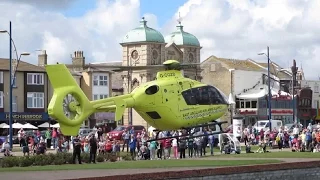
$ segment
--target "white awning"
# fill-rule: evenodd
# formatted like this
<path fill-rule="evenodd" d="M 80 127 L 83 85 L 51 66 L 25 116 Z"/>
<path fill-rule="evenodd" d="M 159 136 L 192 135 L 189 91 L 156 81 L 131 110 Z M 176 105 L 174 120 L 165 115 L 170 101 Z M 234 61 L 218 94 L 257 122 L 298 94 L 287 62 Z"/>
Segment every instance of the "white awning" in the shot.
<path fill-rule="evenodd" d="M 266 85 L 261 85 L 254 89 L 249 90 L 246 92 L 236 96 L 237 98 L 242 99 L 256 99 L 266 96 L 264 95 L 268 95 L 268 86 Z M 272 96 L 279 96 L 279 91 L 275 89 L 271 88 L 271 92 Z M 280 91 L 280 95 L 290 95 L 290 94 L 283 91 Z"/>

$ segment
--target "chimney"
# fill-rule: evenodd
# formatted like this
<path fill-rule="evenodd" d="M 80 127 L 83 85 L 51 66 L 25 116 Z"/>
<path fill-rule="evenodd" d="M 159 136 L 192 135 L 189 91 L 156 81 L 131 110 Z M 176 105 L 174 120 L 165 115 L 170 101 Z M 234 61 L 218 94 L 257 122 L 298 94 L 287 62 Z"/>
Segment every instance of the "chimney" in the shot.
<path fill-rule="evenodd" d="M 41 52 L 42 53 L 38 55 L 38 66 L 43 66 L 47 65 L 47 57 L 46 50 L 42 50 Z"/>
<path fill-rule="evenodd" d="M 75 50 L 74 55 L 72 58 L 72 65 L 74 65 L 76 69 L 83 69 L 83 68 L 85 64 L 85 57 L 83 55 L 83 51 L 76 51 Z"/>

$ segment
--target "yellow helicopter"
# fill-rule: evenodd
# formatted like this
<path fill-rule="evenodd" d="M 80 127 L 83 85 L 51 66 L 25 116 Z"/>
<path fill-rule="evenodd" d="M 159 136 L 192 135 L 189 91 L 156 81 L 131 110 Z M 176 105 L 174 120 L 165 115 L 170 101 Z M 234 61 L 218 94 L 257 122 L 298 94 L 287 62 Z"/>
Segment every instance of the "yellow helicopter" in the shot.
<path fill-rule="evenodd" d="M 156 76 L 156 80 L 145 83 L 137 87 L 129 94 L 92 101 L 90 101 L 78 85 L 65 64 L 46 65 L 46 71 L 54 90 L 54 93 L 48 107 L 48 114 L 59 122 L 61 131 L 65 135 L 73 136 L 78 134 L 79 129 L 84 120 L 94 113 L 99 112 L 115 111 L 115 120 L 117 121 L 121 119 L 126 108 L 134 108 L 137 113 L 149 124 L 159 131 L 186 129 L 197 127 L 203 127 L 207 123 L 218 124 L 221 129 L 221 124 L 227 122 L 217 122 L 215 121 L 225 114 L 228 109 L 228 101 L 225 95 L 215 87 L 184 77 L 181 70 L 184 65 L 175 60 L 168 60 L 163 63 L 165 70 L 159 71 Z"/>

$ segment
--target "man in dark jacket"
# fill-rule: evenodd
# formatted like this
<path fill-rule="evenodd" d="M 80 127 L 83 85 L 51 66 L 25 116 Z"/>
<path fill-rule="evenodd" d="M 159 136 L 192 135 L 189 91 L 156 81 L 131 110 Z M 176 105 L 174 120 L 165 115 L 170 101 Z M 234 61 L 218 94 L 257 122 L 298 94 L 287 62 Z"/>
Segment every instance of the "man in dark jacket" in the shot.
<path fill-rule="evenodd" d="M 89 142 L 90 146 L 90 158 L 89 163 L 94 162 L 92 163 L 96 163 L 95 160 L 96 160 L 97 148 L 97 141 L 94 135 L 91 135 Z"/>
<path fill-rule="evenodd" d="M 78 136 L 76 136 L 73 140 L 73 161 L 74 165 L 77 157 L 78 159 L 79 164 L 82 164 L 81 159 L 81 144 L 80 140 Z"/>

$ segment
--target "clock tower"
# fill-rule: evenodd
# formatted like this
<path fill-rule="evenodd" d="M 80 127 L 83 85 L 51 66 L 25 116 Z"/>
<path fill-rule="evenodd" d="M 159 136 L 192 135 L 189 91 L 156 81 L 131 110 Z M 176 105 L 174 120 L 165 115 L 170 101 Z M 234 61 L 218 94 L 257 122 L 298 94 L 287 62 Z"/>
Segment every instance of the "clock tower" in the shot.
<path fill-rule="evenodd" d="M 122 66 L 141 66 L 162 64 L 165 59 L 165 41 L 163 35 L 158 31 L 147 26 L 147 22 L 144 17 L 140 22 L 140 26 L 128 32 L 123 39 L 122 44 L 121 42 L 123 56 L 122 57 Z M 134 70 L 124 71 L 122 75 L 123 83 L 124 93 L 130 93 L 133 89 L 141 84 L 149 81 L 155 79 L 156 73 L 151 69 L 138 70 L 140 71 Z M 134 109 L 127 109 L 124 115 L 124 121 L 123 121 L 125 125 L 144 125 L 146 128 L 148 125 L 138 113 L 136 113 Z"/>

